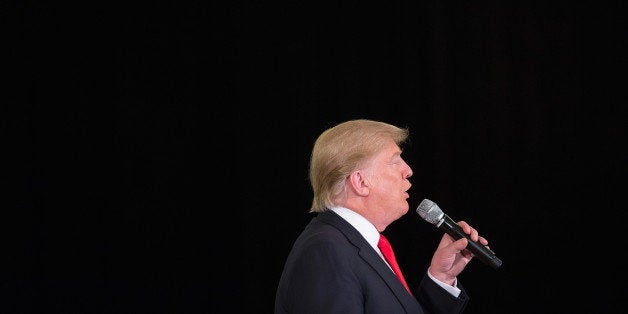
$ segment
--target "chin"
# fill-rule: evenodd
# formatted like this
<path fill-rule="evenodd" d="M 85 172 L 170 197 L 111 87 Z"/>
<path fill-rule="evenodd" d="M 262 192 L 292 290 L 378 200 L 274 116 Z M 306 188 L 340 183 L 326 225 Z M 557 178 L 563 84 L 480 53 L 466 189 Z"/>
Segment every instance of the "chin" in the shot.
<path fill-rule="evenodd" d="M 409 206 L 406 206 L 402 211 L 402 215 L 403 215 L 407 214 L 409 210 Z"/>

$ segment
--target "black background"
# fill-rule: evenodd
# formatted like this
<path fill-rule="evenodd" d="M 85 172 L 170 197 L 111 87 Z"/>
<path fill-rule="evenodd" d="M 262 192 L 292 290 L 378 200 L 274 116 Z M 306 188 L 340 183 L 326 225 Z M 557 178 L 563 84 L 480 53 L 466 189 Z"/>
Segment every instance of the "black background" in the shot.
<path fill-rule="evenodd" d="M 408 127 L 412 133 L 403 155 L 414 171 L 409 213 L 386 229 L 408 282 L 417 285 L 442 234 L 413 213 L 422 198 L 434 200 L 451 218 L 467 220 L 486 237 L 504 265 L 496 271 L 475 260 L 459 277 L 471 297 L 466 313 L 616 313 L 625 309 L 624 211 L 625 145 L 626 107 L 625 3 L 620 1 L 482 2 L 401 1 L 392 3 L 271 1 L 183 2 L 88 3 L 58 4 L 22 1 L 2 6 L 6 45 L 3 126 L 5 163 L 3 232 L 4 262 L 0 294 L 3 313 L 272 313 L 276 286 L 290 246 L 311 216 L 308 212 L 312 196 L 307 177 L 309 152 L 318 133 L 346 119 L 370 118 Z"/>

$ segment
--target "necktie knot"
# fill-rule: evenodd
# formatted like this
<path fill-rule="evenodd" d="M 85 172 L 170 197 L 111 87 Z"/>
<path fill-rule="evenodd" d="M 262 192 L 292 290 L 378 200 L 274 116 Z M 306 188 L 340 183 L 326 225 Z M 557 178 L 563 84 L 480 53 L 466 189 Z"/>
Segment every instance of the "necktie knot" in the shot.
<path fill-rule="evenodd" d="M 392 269 L 403 285 L 410 294 L 412 294 L 408 286 L 397 262 L 394 253 L 390 244 L 387 238 L 381 233 L 378 243 L 378 247 Z"/>

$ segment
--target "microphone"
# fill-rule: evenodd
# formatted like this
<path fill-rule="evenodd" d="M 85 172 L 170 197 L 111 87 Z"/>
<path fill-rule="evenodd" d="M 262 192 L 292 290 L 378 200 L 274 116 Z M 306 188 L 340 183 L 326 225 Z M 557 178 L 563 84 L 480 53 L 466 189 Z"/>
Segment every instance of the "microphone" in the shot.
<path fill-rule="evenodd" d="M 496 257 L 495 253 L 478 241 L 472 241 L 468 235 L 448 216 L 441 210 L 437 204 L 425 198 L 419 205 L 416 210 L 419 216 L 428 222 L 431 223 L 448 234 L 456 240 L 460 239 L 464 237 L 468 240 L 468 244 L 466 248 L 470 250 L 474 255 L 484 263 L 497 270 L 501 266 L 502 262 L 499 258 Z"/>

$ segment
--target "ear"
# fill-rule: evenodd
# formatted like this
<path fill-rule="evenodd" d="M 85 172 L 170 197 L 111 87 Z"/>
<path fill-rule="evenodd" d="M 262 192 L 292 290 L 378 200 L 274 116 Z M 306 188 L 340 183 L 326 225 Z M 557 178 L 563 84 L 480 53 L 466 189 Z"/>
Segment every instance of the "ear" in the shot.
<path fill-rule="evenodd" d="M 370 191 L 370 184 L 364 172 L 360 170 L 356 170 L 350 174 L 349 179 L 350 185 L 356 194 L 362 196 L 367 196 Z"/>

